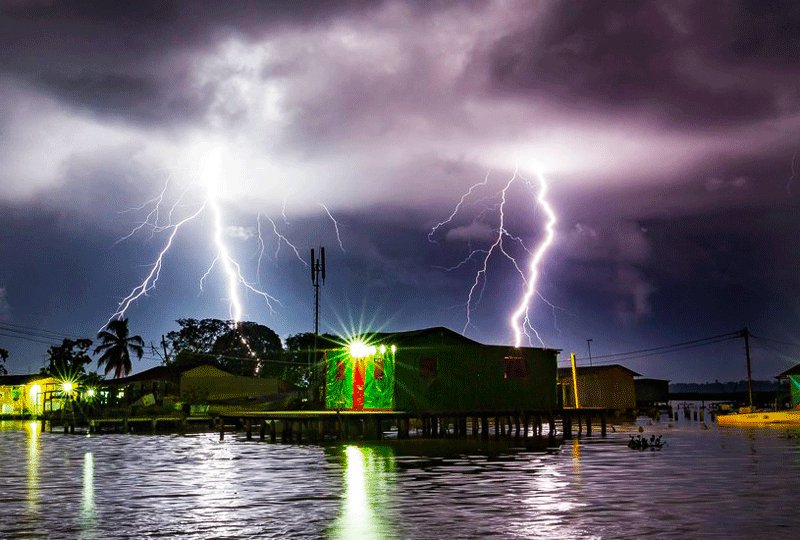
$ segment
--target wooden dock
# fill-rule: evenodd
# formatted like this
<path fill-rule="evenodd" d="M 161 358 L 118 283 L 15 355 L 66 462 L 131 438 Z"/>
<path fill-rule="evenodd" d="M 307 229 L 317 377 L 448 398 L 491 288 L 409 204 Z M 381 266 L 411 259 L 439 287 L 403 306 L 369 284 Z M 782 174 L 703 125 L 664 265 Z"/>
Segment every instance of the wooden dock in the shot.
<path fill-rule="evenodd" d="M 65 433 L 74 433 L 76 425 L 92 434 L 113 433 L 183 433 L 195 431 L 215 431 L 223 441 L 226 433 L 243 432 L 249 441 L 257 436 L 260 441 L 318 443 L 326 441 L 380 440 L 388 436 L 399 439 L 418 438 L 514 438 L 523 439 L 561 436 L 564 440 L 584 434 L 592 436 L 593 426 L 599 425 L 601 435 L 606 436 L 608 409 L 583 408 L 552 411 L 430 412 L 323 410 L 299 411 L 273 411 L 233 410 L 201 416 L 132 416 L 115 418 L 71 419 L 50 418 L 50 431 L 61 426 Z"/>

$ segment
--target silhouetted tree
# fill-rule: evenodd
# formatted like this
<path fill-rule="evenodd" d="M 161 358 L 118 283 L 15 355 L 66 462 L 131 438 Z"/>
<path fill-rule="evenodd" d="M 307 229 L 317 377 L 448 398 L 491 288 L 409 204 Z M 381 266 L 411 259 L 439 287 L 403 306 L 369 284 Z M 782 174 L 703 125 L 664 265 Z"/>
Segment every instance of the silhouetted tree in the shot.
<path fill-rule="evenodd" d="M 83 338 L 75 340 L 68 339 L 64 339 L 61 345 L 57 346 L 51 346 L 48 350 L 48 366 L 42 369 L 43 373 L 62 379 L 77 380 L 85 373 L 85 366 L 91 363 L 92 361 L 88 354 L 90 348 L 92 344 L 92 340 Z"/>
<path fill-rule="evenodd" d="M 8 358 L 9 354 L 7 350 L 0 348 L 0 376 L 8 374 L 5 364 Z"/>
<path fill-rule="evenodd" d="M 114 379 L 129 374 L 132 368 L 131 361 L 131 353 L 135 354 L 139 360 L 143 357 L 144 341 L 140 336 L 129 336 L 128 319 L 117 319 L 108 323 L 106 329 L 99 332 L 97 337 L 101 342 L 95 349 L 94 354 L 103 354 L 97 361 L 99 367 L 105 366 L 105 375 L 114 370 Z"/>
<path fill-rule="evenodd" d="M 293 334 L 286 338 L 286 349 L 284 357 L 286 361 L 280 378 L 300 388 L 307 388 L 311 383 L 312 377 L 317 376 L 323 371 L 324 351 L 328 349 L 342 347 L 339 338 L 330 334 L 320 334 L 316 342 L 317 354 L 314 354 L 315 341 L 313 332 Z"/>
<path fill-rule="evenodd" d="M 284 364 L 282 363 L 283 347 L 279 336 L 271 329 L 263 325 L 253 322 L 242 322 L 237 325 L 232 324 L 228 331 L 219 337 L 214 344 L 212 351 L 217 357 L 221 368 L 232 373 L 243 375 L 276 376 L 280 375 Z"/>
<path fill-rule="evenodd" d="M 194 353 L 211 353 L 218 338 L 231 330 L 232 324 L 228 321 L 216 319 L 203 319 L 183 318 L 176 321 L 181 328 L 176 331 L 172 331 L 166 334 L 165 340 L 171 352 L 170 357 L 177 359 L 178 354 L 183 351 Z"/>

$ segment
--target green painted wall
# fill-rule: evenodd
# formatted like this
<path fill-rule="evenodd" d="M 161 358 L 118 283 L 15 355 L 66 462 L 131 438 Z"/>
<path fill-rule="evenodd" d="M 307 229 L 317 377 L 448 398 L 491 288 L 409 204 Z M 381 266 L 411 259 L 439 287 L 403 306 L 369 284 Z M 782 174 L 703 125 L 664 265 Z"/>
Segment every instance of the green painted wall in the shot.
<path fill-rule="evenodd" d="M 364 369 L 364 400 L 363 409 L 394 409 L 394 383 L 395 379 L 394 356 L 389 350 L 385 353 L 358 359 L 351 358 L 347 349 L 334 349 L 327 351 L 326 386 L 325 402 L 328 409 L 352 409 L 355 372 L 356 364 L 361 363 Z M 376 360 L 383 360 L 383 377 L 375 379 L 375 370 Z M 337 379 L 339 362 L 343 362 L 343 379 Z"/>
<path fill-rule="evenodd" d="M 370 345 L 398 346 L 393 362 L 386 362 L 386 377 L 381 381 L 374 381 L 372 375 L 373 364 L 368 361 L 366 369 L 365 409 L 382 408 L 413 412 L 475 412 L 486 411 L 549 410 L 557 407 L 557 351 L 553 350 L 483 345 L 466 339 L 452 331 L 435 329 L 431 331 L 392 335 L 384 334 L 371 340 Z M 353 361 L 345 349 L 328 351 L 326 386 L 326 406 L 331 409 L 352 409 Z M 506 356 L 522 357 L 527 375 L 523 378 L 505 378 Z M 422 373 L 423 358 L 435 359 L 436 374 Z M 336 380 L 337 361 L 344 356 L 344 380 Z"/>
<path fill-rule="evenodd" d="M 406 411 L 455 412 L 461 411 L 546 410 L 555 408 L 557 403 L 556 373 L 557 369 L 557 352 L 552 350 L 490 346 L 479 344 L 461 343 L 446 336 L 430 336 L 402 346 L 397 352 L 396 381 L 396 410 Z M 521 356 L 527 367 L 527 377 L 520 379 L 504 379 L 505 356 Z M 437 375 L 432 378 L 425 377 L 421 372 L 422 358 L 436 358 Z"/>

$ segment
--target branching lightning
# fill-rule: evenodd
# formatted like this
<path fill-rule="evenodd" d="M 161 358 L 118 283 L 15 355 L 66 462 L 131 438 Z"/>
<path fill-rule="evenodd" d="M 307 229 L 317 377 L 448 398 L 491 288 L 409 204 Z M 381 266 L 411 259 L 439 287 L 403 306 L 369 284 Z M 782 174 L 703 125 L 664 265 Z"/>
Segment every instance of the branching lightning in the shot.
<path fill-rule="evenodd" d="M 517 308 L 512 315 L 509 322 L 514 332 L 515 347 L 521 346 L 523 333 L 530 340 L 530 335 L 527 331 L 528 328 L 535 333 L 538 340 L 545 345 L 531 323 L 529 310 L 532 296 L 537 291 L 536 286 L 539 275 L 539 268 L 541 261 L 554 239 L 555 235 L 556 215 L 546 197 L 547 193 L 547 184 L 542 174 L 538 173 L 540 188 L 536 199 L 546 215 L 545 236 L 534 253 L 529 263 L 529 277 L 524 294 Z"/>
<path fill-rule="evenodd" d="M 267 292 L 253 285 L 243 276 L 240 265 L 235 259 L 226 241 L 224 219 L 219 190 L 222 177 L 219 156 L 216 152 L 210 152 L 199 166 L 198 171 L 190 185 L 180 194 L 165 214 L 164 209 L 166 196 L 169 185 L 169 178 L 159 195 L 133 210 L 150 208 L 145 220 L 118 241 L 126 240 L 147 226 L 151 231 L 151 235 L 166 233 L 166 239 L 147 275 L 118 305 L 117 309 L 107 321 L 123 318 L 133 303 L 155 288 L 166 257 L 180 230 L 190 222 L 196 220 L 205 212 L 209 211 L 212 224 L 211 243 L 214 248 L 215 256 L 209 267 L 200 279 L 201 290 L 206 279 L 219 264 L 225 279 L 230 318 L 236 327 L 242 321 L 243 311 L 240 292 L 245 289 L 263 298 L 270 311 L 274 313 L 273 303 L 281 304 L 279 300 Z M 174 216 L 190 190 L 201 187 L 202 199 L 188 216 L 176 220 Z"/>
<path fill-rule="evenodd" d="M 514 344 L 517 348 L 522 345 L 523 336 L 527 337 L 528 345 L 532 344 L 533 337 L 544 346 L 543 341 L 531 322 L 530 308 L 534 294 L 555 310 L 555 306 L 544 298 L 537 289 L 542 260 L 553 242 L 555 236 L 556 214 L 547 199 L 547 182 L 542 174 L 537 174 L 538 192 L 530 181 L 521 176 L 517 169 L 512 176 L 495 196 L 499 201 L 483 210 L 476 219 L 480 219 L 490 211 L 496 212 L 498 222 L 493 231 L 491 243 L 487 248 L 471 249 L 468 255 L 454 266 L 442 268 L 447 271 L 455 270 L 474 260 L 478 260 L 478 269 L 468 292 L 465 307 L 466 322 L 461 333 L 466 333 L 472 324 L 472 311 L 481 301 L 485 287 L 490 258 L 497 252 L 511 262 L 523 283 L 523 294 L 508 320 L 514 339 Z M 507 217 L 506 212 L 509 201 L 509 191 L 515 183 L 521 183 L 535 194 L 534 199 L 537 207 L 541 207 L 546 217 L 544 236 L 535 251 L 529 248 L 521 236 L 510 234 L 506 223 Z M 472 185 L 462 196 L 448 217 L 444 220 L 434 225 L 428 234 L 428 241 L 436 243 L 435 234 L 442 228 L 452 224 L 458 214 L 464 207 L 468 198 L 479 188 L 488 185 L 489 175 L 483 181 Z M 525 270 L 506 245 L 506 240 L 516 244 L 530 257 Z"/>
<path fill-rule="evenodd" d="M 319 203 L 320 206 L 324 209 L 328 216 L 330 218 L 334 225 L 335 230 L 338 243 L 340 248 L 342 252 L 346 252 L 343 246 L 342 240 L 340 234 L 339 224 L 325 204 Z"/>

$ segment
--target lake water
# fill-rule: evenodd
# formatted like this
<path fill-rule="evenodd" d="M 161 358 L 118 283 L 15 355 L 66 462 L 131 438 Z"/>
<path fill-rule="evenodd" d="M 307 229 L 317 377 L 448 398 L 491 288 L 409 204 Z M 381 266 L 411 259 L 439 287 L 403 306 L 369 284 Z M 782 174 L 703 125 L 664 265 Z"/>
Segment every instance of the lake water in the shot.
<path fill-rule="evenodd" d="M 514 538 L 709 538 L 762 538 L 793 537 L 800 520 L 796 505 L 796 485 L 800 477 L 800 430 L 783 428 L 725 429 L 688 421 L 651 423 L 640 418 L 645 435 L 660 434 L 667 443 L 661 451 L 641 451 L 628 448 L 629 434 L 638 432 L 636 424 L 620 425 L 604 439 L 597 432 L 560 446 L 536 452 L 493 443 L 454 441 L 417 441 L 324 446 L 276 444 L 245 440 L 244 436 L 227 436 L 222 443 L 216 433 L 181 436 L 108 435 L 94 436 L 41 432 L 37 422 L 0 422 L 0 538 L 79 538 L 94 539 L 160 537 L 197 538 L 422 538 L 449 539 L 483 537 Z"/>

